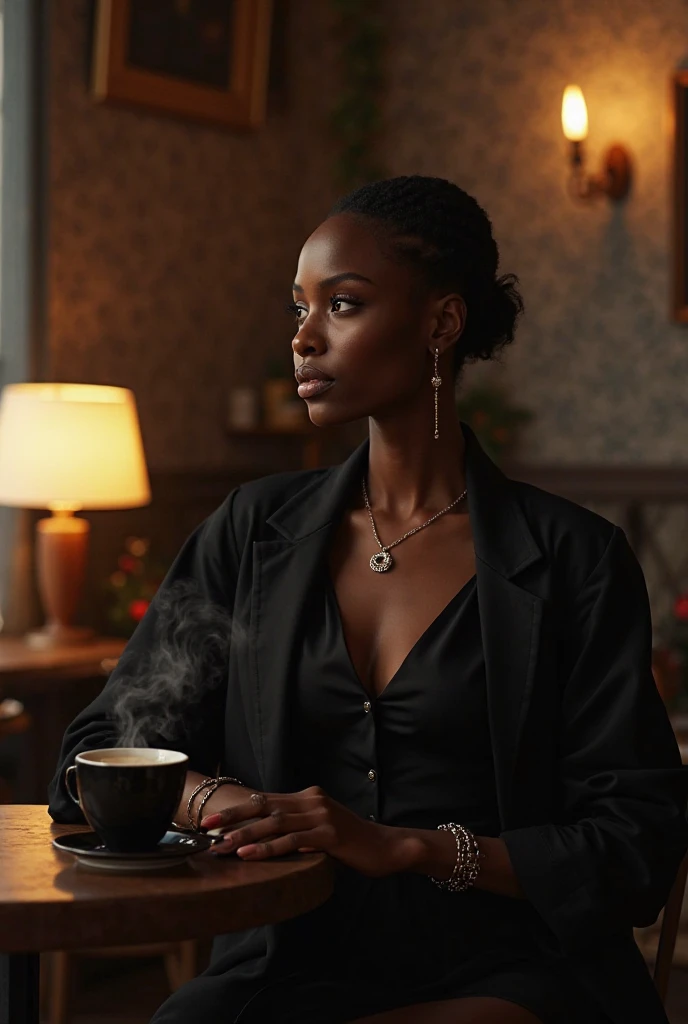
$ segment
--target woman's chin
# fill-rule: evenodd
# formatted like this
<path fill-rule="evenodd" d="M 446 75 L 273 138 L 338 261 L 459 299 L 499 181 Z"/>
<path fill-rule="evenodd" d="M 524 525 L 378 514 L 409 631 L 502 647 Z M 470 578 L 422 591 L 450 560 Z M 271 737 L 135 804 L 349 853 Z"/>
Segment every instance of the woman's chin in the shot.
<path fill-rule="evenodd" d="M 349 423 L 361 416 L 360 412 L 347 414 L 347 412 L 341 408 L 337 409 L 334 405 L 323 400 L 313 399 L 307 402 L 307 409 L 310 421 L 314 426 L 321 427 L 335 426 Z"/>

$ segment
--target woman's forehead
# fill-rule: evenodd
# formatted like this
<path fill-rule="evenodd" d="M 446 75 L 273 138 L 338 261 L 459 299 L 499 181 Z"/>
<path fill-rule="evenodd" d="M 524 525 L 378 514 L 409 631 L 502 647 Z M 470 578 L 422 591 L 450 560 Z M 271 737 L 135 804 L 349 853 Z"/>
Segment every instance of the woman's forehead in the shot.
<path fill-rule="evenodd" d="M 363 219 L 344 214 L 338 214 L 323 221 L 308 238 L 301 249 L 295 281 L 303 285 L 303 278 L 314 278 L 323 279 L 347 272 L 353 272 L 366 277 L 374 283 L 399 274 L 399 267 L 386 257 L 379 243 L 372 225 Z"/>

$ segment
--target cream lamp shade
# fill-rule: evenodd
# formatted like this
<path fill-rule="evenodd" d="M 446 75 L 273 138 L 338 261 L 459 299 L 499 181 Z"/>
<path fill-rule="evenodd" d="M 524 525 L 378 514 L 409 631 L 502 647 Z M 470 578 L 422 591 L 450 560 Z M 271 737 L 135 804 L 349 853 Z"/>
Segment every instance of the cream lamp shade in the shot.
<path fill-rule="evenodd" d="M 130 390 L 119 387 L 58 383 L 7 384 L 0 399 L 0 503 L 20 507 L 60 510 L 132 508 L 149 504 L 151 496 L 134 395 Z"/>
<path fill-rule="evenodd" d="M 25 634 L 26 642 L 35 647 L 54 647 L 87 642 L 94 630 L 73 625 L 79 606 L 85 577 L 90 523 L 73 513 L 82 509 L 120 509 L 147 505 L 151 497 L 135 401 L 132 391 L 117 387 L 59 383 L 32 383 L 6 385 L 0 397 L 0 504 L 30 508 L 48 508 L 52 514 L 36 523 L 36 565 L 39 591 L 47 621 L 41 629 Z"/>

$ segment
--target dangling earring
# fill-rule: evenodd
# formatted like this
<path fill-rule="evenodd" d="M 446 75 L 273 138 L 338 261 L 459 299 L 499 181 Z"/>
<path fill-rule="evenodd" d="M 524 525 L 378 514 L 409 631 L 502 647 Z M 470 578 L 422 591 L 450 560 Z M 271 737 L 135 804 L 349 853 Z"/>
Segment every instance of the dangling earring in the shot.
<path fill-rule="evenodd" d="M 438 420 L 438 389 L 442 383 L 442 379 L 439 375 L 438 366 L 439 348 L 435 348 L 434 367 L 434 374 L 431 381 L 434 391 L 434 417 L 435 423 L 434 438 L 439 439 Z"/>

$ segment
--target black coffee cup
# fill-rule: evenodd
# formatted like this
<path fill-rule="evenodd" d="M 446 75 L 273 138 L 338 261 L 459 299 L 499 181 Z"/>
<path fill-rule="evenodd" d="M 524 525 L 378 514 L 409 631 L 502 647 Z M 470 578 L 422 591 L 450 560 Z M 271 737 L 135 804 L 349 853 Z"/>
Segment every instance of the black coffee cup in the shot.
<path fill-rule="evenodd" d="M 117 852 L 145 852 L 155 849 L 167 830 L 181 799 L 184 787 L 188 761 L 187 755 L 178 751 L 153 748 L 105 748 L 79 753 L 66 774 L 66 787 L 71 797 L 81 808 L 89 824 L 110 851 Z M 76 773 L 77 795 L 71 790 L 72 773 Z"/>

